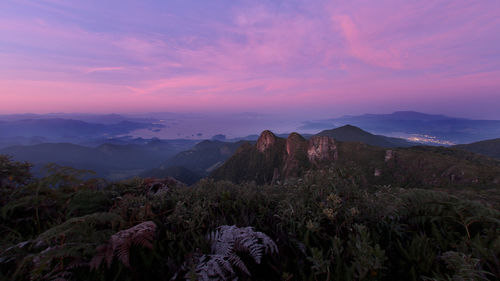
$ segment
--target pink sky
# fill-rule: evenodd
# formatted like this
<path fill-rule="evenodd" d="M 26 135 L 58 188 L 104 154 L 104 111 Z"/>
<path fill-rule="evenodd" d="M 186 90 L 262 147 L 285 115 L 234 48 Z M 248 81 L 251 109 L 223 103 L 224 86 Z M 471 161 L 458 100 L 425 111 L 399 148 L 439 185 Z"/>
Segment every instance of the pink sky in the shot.
<path fill-rule="evenodd" d="M 237 112 L 242 111 L 291 113 L 295 112 L 315 118 L 336 116 L 347 114 L 390 112 L 398 110 L 412 110 L 466 117 L 500 119 L 500 2 L 496 0 L 474 1 L 283 1 L 104 1 L 21 0 L 0 2 L 0 113 L 94 112 L 99 113 L 154 112 L 161 111 L 184 112 Z"/>

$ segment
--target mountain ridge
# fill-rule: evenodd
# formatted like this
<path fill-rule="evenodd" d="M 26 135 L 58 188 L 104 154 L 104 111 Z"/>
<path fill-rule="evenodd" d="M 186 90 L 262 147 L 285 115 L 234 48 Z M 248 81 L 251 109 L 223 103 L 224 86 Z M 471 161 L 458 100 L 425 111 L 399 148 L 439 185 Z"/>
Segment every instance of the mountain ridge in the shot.
<path fill-rule="evenodd" d="M 111 179 L 120 179 L 138 175 L 142 170 L 155 167 L 161 164 L 161 162 L 177 153 L 179 148 L 168 141 L 153 141 L 146 144 L 127 144 L 123 145 L 106 143 L 95 147 L 91 147 L 70 143 L 44 143 L 32 145 L 21 145 L 11 146 L 0 149 L 0 154 L 11 155 L 15 160 L 22 161 L 26 161 L 34 163 L 35 167 L 34 171 L 39 173 L 44 165 L 50 163 L 54 163 L 65 166 L 71 166 L 78 169 L 92 170 L 96 172 L 98 176 L 105 177 Z"/>
<path fill-rule="evenodd" d="M 109 124 L 91 123 L 79 120 L 58 118 L 45 118 L 43 119 L 24 119 L 0 123 L 0 131 L 2 134 L 1 138 L 12 137 L 43 137 L 51 139 L 71 139 L 94 138 L 114 136 L 125 134 L 138 129 L 146 129 L 163 128 L 165 125 L 156 124 L 140 123 L 124 120 L 117 123 Z"/>
<path fill-rule="evenodd" d="M 258 184 L 270 184 L 300 177 L 312 170 L 333 169 L 342 169 L 348 171 L 350 175 L 362 178 L 362 182 L 382 184 L 394 184 L 432 187 L 454 185 L 471 185 L 498 186 L 500 179 L 500 162 L 486 157 L 452 148 L 421 146 L 398 148 L 384 148 L 358 142 L 340 142 L 328 136 L 314 136 L 307 140 L 296 133 L 291 133 L 287 139 L 280 138 L 269 131 L 264 131 L 255 145 L 247 144 L 242 145 L 223 165 L 211 173 L 210 177 L 219 180 L 228 180 L 236 183 L 249 182 L 253 181 Z M 407 173 L 411 170 L 419 171 L 418 174 Z"/>
<path fill-rule="evenodd" d="M 347 115 L 336 118 L 325 119 L 313 121 L 308 121 L 303 123 L 302 130 L 319 130 L 351 124 L 373 133 L 390 136 L 396 136 L 407 139 L 412 139 L 418 142 L 426 144 L 450 145 L 467 143 L 496 138 L 500 137 L 500 120 L 477 120 L 464 118 L 452 117 L 436 114 L 429 114 L 412 111 L 398 111 L 390 114 L 377 114 Z"/>

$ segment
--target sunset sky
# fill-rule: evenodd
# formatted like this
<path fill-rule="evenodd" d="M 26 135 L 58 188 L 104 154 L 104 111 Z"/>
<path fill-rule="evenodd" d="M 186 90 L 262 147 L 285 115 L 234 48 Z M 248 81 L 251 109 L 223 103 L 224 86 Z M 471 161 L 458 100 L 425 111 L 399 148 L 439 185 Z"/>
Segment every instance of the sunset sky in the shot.
<path fill-rule="evenodd" d="M 162 1 L 92 0 L 79 1 L 55 0 L 6 0 L 0 2 L 0 114 L 28 112 L 37 113 L 60 112 L 122 113 L 133 112 L 273 112 L 287 114 L 295 113 L 317 117 L 333 117 L 345 114 L 376 113 L 410 110 L 464 117 L 500 119 L 500 0 L 401 1 L 314 1 L 310 0 L 242 1 L 211 1 L 169 0 Z"/>

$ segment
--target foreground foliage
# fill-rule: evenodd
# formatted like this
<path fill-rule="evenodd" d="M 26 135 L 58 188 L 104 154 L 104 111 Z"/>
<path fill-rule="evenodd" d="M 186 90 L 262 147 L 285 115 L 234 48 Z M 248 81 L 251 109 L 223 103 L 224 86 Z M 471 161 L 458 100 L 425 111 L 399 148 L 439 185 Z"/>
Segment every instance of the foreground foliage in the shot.
<path fill-rule="evenodd" d="M 369 280 L 500 280 L 500 218 L 499 205 L 500 191 L 496 189 L 447 189 L 403 188 L 360 184 L 353 169 L 318 171 L 279 185 L 261 186 L 204 180 L 191 187 L 170 187 L 156 193 L 149 188 L 146 181 L 138 179 L 117 183 L 109 183 L 98 180 L 83 180 L 77 170 L 55 167 L 42 179 L 31 178 L 25 165 L 2 158 L 0 226 L 0 279 L 13 280 L 235 280 Z"/>

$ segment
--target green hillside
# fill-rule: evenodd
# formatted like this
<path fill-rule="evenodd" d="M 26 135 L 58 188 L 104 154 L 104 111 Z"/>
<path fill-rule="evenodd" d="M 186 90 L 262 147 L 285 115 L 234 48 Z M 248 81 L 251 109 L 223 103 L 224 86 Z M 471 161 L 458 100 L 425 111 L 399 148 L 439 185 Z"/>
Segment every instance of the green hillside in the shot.
<path fill-rule="evenodd" d="M 477 142 L 466 144 L 458 145 L 454 146 L 455 148 L 472 152 L 484 155 L 495 158 L 500 160 L 500 138 L 496 139 L 494 139 Z"/>
<path fill-rule="evenodd" d="M 285 280 L 499 280 L 500 236 L 500 193 L 498 187 L 490 188 L 485 185 L 472 188 L 459 185 L 443 186 L 434 189 L 402 188 L 395 181 L 391 186 L 368 183 L 351 168 L 314 170 L 297 179 L 271 185 L 235 184 L 225 181 L 203 180 L 190 187 L 179 185 L 174 181 L 134 179 L 118 182 L 83 179 L 72 169 L 55 169 L 44 178 L 36 179 L 30 176 L 29 165 L 11 161 L 0 154 L 0 280 L 234 280 L 280 281 Z M 409 148 L 406 155 L 398 150 L 393 157 L 399 161 L 406 161 L 405 157 L 422 156 L 414 159 L 415 166 L 406 168 L 406 178 L 418 175 L 430 152 L 433 156 L 432 160 L 468 158 L 465 152 L 424 148 Z M 382 150 L 359 143 L 344 143 L 339 146 L 338 158 L 353 149 L 359 152 L 350 154 L 354 162 L 385 156 Z M 484 162 L 473 157 L 464 164 L 471 165 Z"/>
<path fill-rule="evenodd" d="M 264 132 L 256 145 L 247 144 L 243 146 L 223 165 L 212 173 L 213 178 L 219 180 L 229 180 L 237 183 L 254 181 L 259 184 L 286 180 L 299 177 L 313 170 L 339 169 L 348 171 L 349 177 L 357 177 L 363 183 L 384 185 L 388 184 L 413 187 L 464 186 L 499 186 L 500 178 L 500 166 L 499 162 L 473 153 L 451 148 L 419 146 L 414 147 L 389 149 L 373 146 L 358 142 L 338 142 L 332 138 L 326 137 L 332 142 L 323 148 L 312 146 L 311 139 L 307 141 L 298 137 L 296 133 L 292 134 L 286 140 L 275 136 L 271 133 Z M 266 151 L 259 151 L 259 145 L 262 141 L 264 134 L 275 139 Z M 322 157 L 321 155 L 311 155 L 315 150 L 331 155 L 324 155 L 326 160 L 320 163 L 311 159 L 311 156 Z M 286 150 L 290 143 L 302 143 L 294 146 L 300 149 L 292 154 Z"/>
<path fill-rule="evenodd" d="M 183 167 L 203 176 L 206 175 L 216 168 L 223 164 L 244 142 L 243 141 L 237 142 L 226 142 L 210 140 L 205 140 L 195 145 L 195 146 L 188 150 L 180 152 L 167 160 L 160 167 L 161 170 L 172 166 Z"/>

